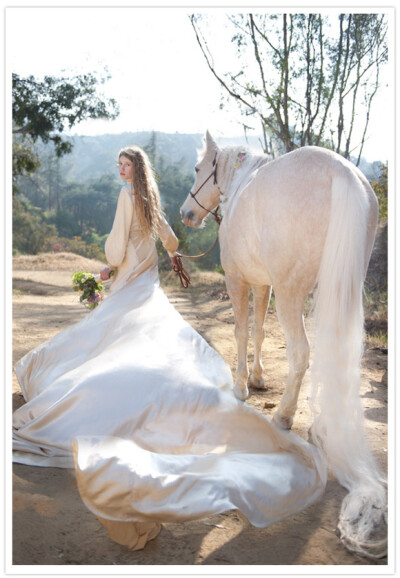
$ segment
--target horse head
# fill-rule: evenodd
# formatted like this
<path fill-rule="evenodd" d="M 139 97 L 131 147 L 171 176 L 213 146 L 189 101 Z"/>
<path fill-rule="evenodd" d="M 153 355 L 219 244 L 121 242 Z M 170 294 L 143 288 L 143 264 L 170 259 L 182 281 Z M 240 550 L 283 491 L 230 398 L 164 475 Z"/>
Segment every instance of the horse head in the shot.
<path fill-rule="evenodd" d="M 191 191 L 180 209 L 181 217 L 185 225 L 192 227 L 200 227 L 207 216 L 218 206 L 219 202 L 220 191 L 217 182 L 217 161 L 220 150 L 209 132 L 207 130 L 205 142 L 205 149 L 195 167 L 196 175 L 195 181 Z"/>

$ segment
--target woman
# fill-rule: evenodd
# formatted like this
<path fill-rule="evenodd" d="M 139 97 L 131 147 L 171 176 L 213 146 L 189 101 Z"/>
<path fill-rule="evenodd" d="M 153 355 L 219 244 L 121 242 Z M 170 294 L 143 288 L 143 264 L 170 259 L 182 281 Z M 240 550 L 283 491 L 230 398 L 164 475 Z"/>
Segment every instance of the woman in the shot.
<path fill-rule="evenodd" d="M 77 324 L 60 333 L 22 358 L 15 368 L 26 403 L 13 414 L 14 461 L 37 466 L 74 467 L 82 500 L 107 528 L 112 539 L 133 549 L 141 548 L 159 532 L 161 522 L 188 520 L 239 508 L 254 525 L 264 527 L 301 509 L 321 494 L 326 480 L 325 466 L 317 450 L 291 433 L 278 430 L 269 420 L 236 399 L 232 392 L 233 382 L 230 369 L 215 350 L 185 322 L 168 301 L 159 284 L 154 236 L 159 235 L 173 262 L 178 241 L 161 213 L 159 195 L 150 164 L 144 152 L 136 147 L 129 147 L 119 152 L 120 177 L 127 182 L 121 191 L 112 230 L 106 242 L 105 251 L 110 266 L 102 271 L 101 277 L 106 280 L 113 268 L 112 291 L 106 301 Z"/>
<path fill-rule="evenodd" d="M 128 147 L 120 151 L 118 167 L 120 176 L 126 183 L 120 194 L 116 213 L 112 230 L 105 244 L 105 252 L 108 261 L 116 273 L 112 285 L 112 291 L 124 285 L 127 280 L 132 280 L 148 269 L 157 267 L 157 256 L 154 237 L 159 236 L 174 265 L 174 256 L 178 245 L 178 241 L 162 214 L 158 190 L 150 163 L 146 154 L 139 147 Z M 109 267 L 101 271 L 101 280 L 108 280 L 111 271 Z"/>

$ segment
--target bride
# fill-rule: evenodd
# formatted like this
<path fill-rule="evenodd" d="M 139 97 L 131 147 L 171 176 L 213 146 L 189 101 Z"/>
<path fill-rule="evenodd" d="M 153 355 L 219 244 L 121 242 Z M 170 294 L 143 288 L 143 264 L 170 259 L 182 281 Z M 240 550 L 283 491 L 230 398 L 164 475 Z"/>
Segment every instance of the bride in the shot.
<path fill-rule="evenodd" d="M 321 495 L 326 483 L 325 463 L 317 449 L 292 433 L 280 430 L 268 419 L 234 397 L 231 371 L 220 356 L 172 307 L 159 284 L 155 239 L 158 235 L 174 264 L 178 240 L 162 215 L 159 194 L 150 163 L 144 151 L 137 147 L 126 147 L 119 153 L 119 173 L 125 183 L 120 193 L 112 230 L 104 247 L 109 266 L 100 273 L 103 281 L 114 271 L 110 294 L 102 304 L 83 319 L 30 352 L 17 363 L 15 369 L 26 403 L 13 415 L 13 461 L 33 466 L 74 468 L 79 491 L 84 503 L 107 528 L 112 539 L 133 549 L 139 549 L 157 535 L 163 522 L 186 521 L 238 508 L 254 526 L 265 527 L 302 509 Z"/>

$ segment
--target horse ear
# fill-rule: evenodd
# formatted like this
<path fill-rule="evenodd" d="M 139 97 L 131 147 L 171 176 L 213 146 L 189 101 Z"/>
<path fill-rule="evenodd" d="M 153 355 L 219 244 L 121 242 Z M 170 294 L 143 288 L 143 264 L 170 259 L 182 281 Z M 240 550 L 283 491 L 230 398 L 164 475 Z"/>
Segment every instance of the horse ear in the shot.
<path fill-rule="evenodd" d="M 207 151 L 217 151 L 218 149 L 218 147 L 216 143 L 211 135 L 207 129 L 206 134 L 206 141 Z"/>

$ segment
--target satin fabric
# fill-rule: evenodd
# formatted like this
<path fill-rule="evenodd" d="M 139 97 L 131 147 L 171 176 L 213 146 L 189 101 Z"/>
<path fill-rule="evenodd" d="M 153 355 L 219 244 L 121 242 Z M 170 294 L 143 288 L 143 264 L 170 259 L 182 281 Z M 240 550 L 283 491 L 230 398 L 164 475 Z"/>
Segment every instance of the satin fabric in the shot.
<path fill-rule="evenodd" d="M 13 416 L 13 461 L 30 465 L 75 468 L 78 489 L 85 504 L 107 528 L 112 539 L 133 549 L 141 548 L 158 534 L 162 522 L 190 520 L 238 508 L 254 526 L 263 527 L 301 510 L 321 494 L 326 484 L 326 464 L 317 449 L 292 433 L 280 430 L 267 418 L 234 397 L 231 371 L 220 356 L 179 314 L 169 302 L 159 284 L 157 265 L 148 255 L 154 250 L 149 242 L 149 250 L 131 269 L 131 274 L 121 276 L 104 302 L 77 324 L 63 331 L 22 358 L 15 368 L 26 403 Z M 173 247 L 173 236 L 167 234 L 169 248 Z M 116 234 L 114 242 L 126 242 Z"/>
<path fill-rule="evenodd" d="M 105 244 L 105 252 L 108 262 L 115 271 L 111 291 L 115 290 L 137 277 L 147 270 L 157 266 L 157 254 L 155 242 L 151 235 L 145 234 L 140 224 L 135 206 L 135 196 L 132 184 L 126 184 L 121 190 L 118 201 L 112 229 Z M 172 256 L 177 249 L 178 241 L 173 231 L 164 218 L 161 218 L 158 230 L 158 235 L 166 251 Z"/>

